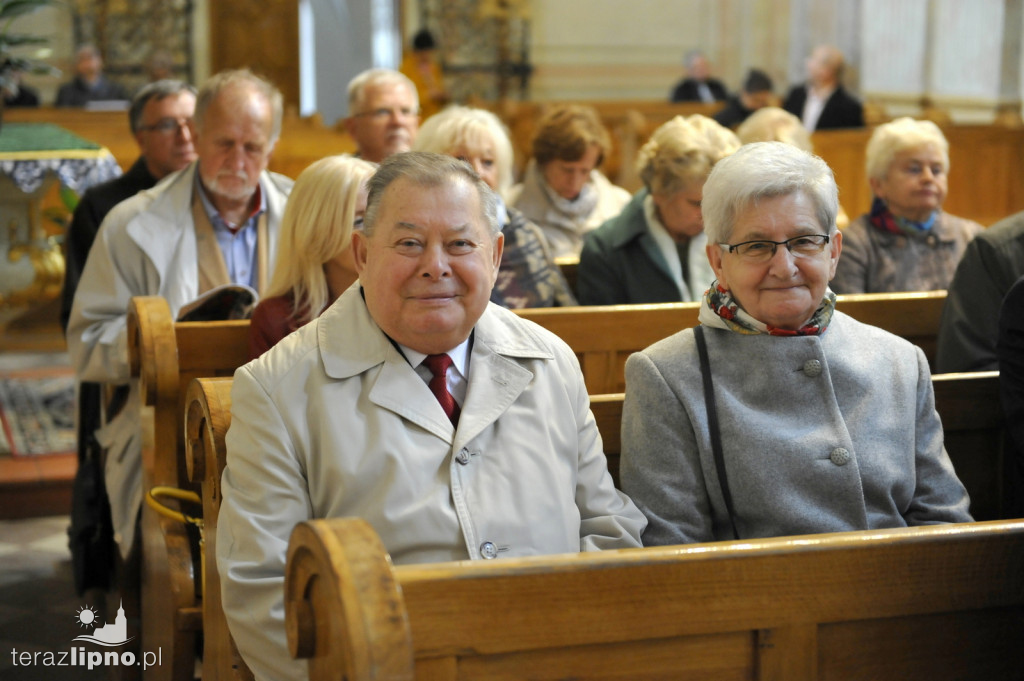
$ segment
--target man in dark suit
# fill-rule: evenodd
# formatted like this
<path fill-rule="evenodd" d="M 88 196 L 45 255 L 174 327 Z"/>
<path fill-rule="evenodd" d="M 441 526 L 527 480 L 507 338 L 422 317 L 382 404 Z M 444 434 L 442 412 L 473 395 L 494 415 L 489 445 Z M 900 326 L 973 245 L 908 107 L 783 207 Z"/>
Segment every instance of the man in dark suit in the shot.
<path fill-rule="evenodd" d="M 195 108 L 195 88 L 181 81 L 163 80 L 144 86 L 133 99 L 129 112 L 130 127 L 142 154 L 126 173 L 118 178 L 90 188 L 78 203 L 66 236 L 66 273 L 62 296 L 61 323 L 66 330 L 72 302 L 82 269 L 103 218 L 118 203 L 155 184 L 165 176 L 188 165 L 197 158 L 188 126 Z"/>
<path fill-rule="evenodd" d="M 77 48 L 75 59 L 75 78 L 59 87 L 55 102 L 56 107 L 85 107 L 91 102 L 114 101 L 128 100 L 129 98 L 121 85 L 106 78 L 102 73 L 103 61 L 98 48 L 93 45 L 87 44 Z"/>
<path fill-rule="evenodd" d="M 844 89 L 841 83 L 843 56 L 835 46 L 821 45 L 814 49 L 806 62 L 808 79 L 805 84 L 792 88 L 783 104 L 783 108 L 801 118 L 805 128 L 811 131 L 826 129 L 864 127 L 863 107 L 861 103 Z"/>
<path fill-rule="evenodd" d="M 686 54 L 685 60 L 688 76 L 676 85 L 671 96 L 671 102 L 702 102 L 709 103 L 725 100 L 728 96 L 725 88 L 721 81 L 710 77 L 710 65 L 705 55 L 698 50 L 692 50 Z"/>

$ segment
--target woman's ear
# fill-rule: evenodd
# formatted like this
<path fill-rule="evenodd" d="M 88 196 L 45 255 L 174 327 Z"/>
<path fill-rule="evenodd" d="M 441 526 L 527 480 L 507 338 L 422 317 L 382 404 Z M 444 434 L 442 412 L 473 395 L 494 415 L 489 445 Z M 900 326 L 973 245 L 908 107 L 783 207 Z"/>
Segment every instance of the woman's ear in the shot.
<path fill-rule="evenodd" d="M 710 264 L 716 276 L 719 285 L 723 288 L 728 289 L 725 272 L 722 263 L 723 251 L 722 247 L 717 244 L 708 243 L 706 246 L 706 254 Z"/>

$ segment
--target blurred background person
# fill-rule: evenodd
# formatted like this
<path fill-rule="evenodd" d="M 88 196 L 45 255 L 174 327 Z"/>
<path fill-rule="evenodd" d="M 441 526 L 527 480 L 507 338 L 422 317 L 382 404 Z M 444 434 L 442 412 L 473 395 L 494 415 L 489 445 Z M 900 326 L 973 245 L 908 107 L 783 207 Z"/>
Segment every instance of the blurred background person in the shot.
<path fill-rule="evenodd" d="M 812 52 L 805 63 L 808 78 L 806 82 L 791 89 L 784 102 L 783 108 L 800 117 L 804 126 L 810 131 L 839 128 L 864 127 L 863 107 L 860 101 L 846 91 L 841 81 L 844 64 L 843 55 L 836 47 L 828 45 L 818 45 Z"/>
<path fill-rule="evenodd" d="M 714 278 L 705 253 L 707 240 L 703 230 L 701 206 L 704 183 L 716 163 L 739 148 L 739 141 L 734 133 L 707 117 L 695 115 L 686 118 L 678 116 L 658 128 L 637 155 L 637 168 L 645 187 L 635 195 L 620 214 L 586 236 L 577 271 L 577 292 L 581 305 L 599 305 L 689 301 L 699 300 Z"/>
<path fill-rule="evenodd" d="M 414 83 L 404 74 L 390 69 L 376 68 L 361 72 L 348 84 L 349 115 L 345 122 L 345 129 L 353 139 L 357 148 L 356 154 L 365 160 L 378 164 L 392 154 L 410 150 L 416 136 L 420 120 L 418 95 Z"/>
<path fill-rule="evenodd" d="M 713 116 L 714 120 L 725 127 L 734 128 L 743 122 L 754 112 L 764 107 L 770 106 L 776 103 L 772 81 L 766 73 L 758 69 L 749 69 L 740 92 L 736 95 L 729 97 L 725 107 Z"/>
<path fill-rule="evenodd" d="M 687 75 L 674 88 L 670 98 L 671 102 L 699 102 L 710 103 L 725 100 L 729 94 L 721 81 L 710 76 L 710 64 L 706 56 L 702 51 L 694 49 L 686 53 L 684 60 Z"/>
<path fill-rule="evenodd" d="M 528 220 L 516 209 L 506 206 L 500 198 L 512 185 L 513 150 L 506 129 L 495 114 L 481 109 L 456 106 L 446 109 L 423 123 L 413 149 L 453 156 L 468 163 L 499 196 L 499 220 L 504 238 L 504 247 L 496 281 L 491 293 L 491 301 L 508 308 L 569 306 L 577 304 L 567 282 L 552 257 L 540 229 Z"/>
<path fill-rule="evenodd" d="M 554 257 L 578 256 L 582 247 L 583 235 L 617 214 L 631 198 L 627 191 L 612 184 L 598 169 L 611 147 L 611 139 L 596 110 L 588 106 L 567 104 L 553 106 L 540 120 L 532 142 L 532 159 L 527 165 L 522 183 L 513 187 L 507 195 L 508 202 L 541 229 Z"/>
<path fill-rule="evenodd" d="M 38 91 L 22 82 L 23 71 L 14 67 L 6 73 L 2 89 L 3 107 L 38 107 L 40 103 Z"/>
<path fill-rule="evenodd" d="M 776 106 L 766 106 L 752 113 L 735 131 L 742 145 L 754 142 L 776 141 L 789 144 L 809 153 L 814 153 L 811 135 L 795 115 Z M 840 203 L 836 219 L 837 227 L 841 230 L 846 228 L 849 223 L 849 217 Z"/>
<path fill-rule="evenodd" d="M 106 78 L 103 73 L 103 59 L 95 45 L 85 44 L 76 49 L 74 66 L 75 76 L 71 81 L 59 86 L 54 106 L 63 107 L 83 107 L 92 102 L 118 100 L 128 100 L 129 98 L 124 88 L 119 84 Z"/>
<path fill-rule="evenodd" d="M 294 184 L 282 218 L 277 258 L 268 290 L 253 312 L 250 324 L 249 338 L 250 358 L 258 357 L 290 333 L 318 316 L 358 279 L 351 250 L 352 232 L 361 227 L 367 200 L 366 182 L 376 169 L 374 164 L 346 155 L 334 155 L 314 162 L 301 173 Z"/>
<path fill-rule="evenodd" d="M 445 87 L 442 68 L 439 59 L 437 43 L 432 33 L 425 28 L 418 31 L 413 37 L 411 45 L 412 49 L 406 53 L 400 67 L 400 72 L 407 76 L 414 84 L 418 94 L 421 120 L 425 120 L 441 110 L 450 100 L 450 96 Z"/>
<path fill-rule="evenodd" d="M 708 238 L 707 254 L 717 279 L 705 296 L 699 315 L 700 325 L 667 338 L 627 359 L 622 434 L 621 484 L 650 522 L 643 536 L 645 546 L 886 528 L 970 521 L 968 496 L 944 448 L 942 424 L 935 409 L 931 376 L 924 352 L 907 341 L 841 313 L 828 286 L 843 248 L 843 234 L 836 229 L 837 186 L 825 162 L 790 145 L 769 142 L 745 145 L 715 166 L 705 185 L 703 208 Z"/>
<path fill-rule="evenodd" d="M 879 126 L 874 130 L 866 148 L 866 172 L 874 196 L 870 213 L 860 216 L 844 230 L 844 255 L 832 284 L 837 294 L 857 293 L 946 290 L 969 241 L 984 229 L 980 224 L 941 211 L 947 193 L 949 161 L 947 140 L 935 123 L 904 117 Z"/>

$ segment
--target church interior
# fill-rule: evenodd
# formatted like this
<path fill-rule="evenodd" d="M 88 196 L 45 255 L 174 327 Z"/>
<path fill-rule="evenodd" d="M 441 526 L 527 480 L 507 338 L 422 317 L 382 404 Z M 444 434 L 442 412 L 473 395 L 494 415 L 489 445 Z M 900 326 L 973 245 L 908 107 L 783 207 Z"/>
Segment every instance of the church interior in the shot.
<path fill-rule="evenodd" d="M 705 55 L 712 75 L 737 95 L 751 69 L 760 69 L 771 81 L 771 102 L 777 104 L 807 77 L 807 56 L 819 45 L 834 45 L 843 55 L 842 85 L 863 104 L 865 127 L 816 131 L 811 136 L 814 152 L 830 165 L 839 188 L 839 201 L 851 218 L 871 211 L 872 190 L 864 163 L 866 143 L 876 126 L 904 116 L 936 122 L 949 142 L 949 189 L 944 209 L 987 227 L 1024 210 L 1024 186 L 1018 175 L 1024 152 L 1024 3 L 1021 0 L 70 0 L 44 4 L 4 28 L 43 38 L 38 44 L 14 46 L 16 54 L 53 67 L 20 75 L 21 84 L 38 95 L 38 106 L 0 108 L 0 202 L 15 206 L 0 214 L 0 378 L 33 374 L 72 385 L 64 335 L 58 322 L 62 236 L 70 218 L 67 190 L 52 175 L 28 193 L 17 185 L 5 155 L 4 137 L 20 125 L 55 125 L 103 151 L 119 172 L 128 170 L 138 157 L 138 147 L 127 127 L 126 102 L 102 102 L 98 106 L 55 107 L 60 87 L 75 73 L 76 48 L 95 44 L 103 60 L 103 75 L 130 93 L 162 74 L 198 85 L 224 69 L 247 67 L 272 81 L 284 95 L 283 131 L 273 152 L 268 169 L 294 179 L 314 161 L 331 154 L 354 153 L 357 146 L 344 125 L 348 115 L 347 82 L 367 67 L 399 68 L 415 37 L 424 28 L 435 38 L 446 101 L 494 111 L 509 130 L 518 180 L 530 158 L 530 144 L 538 121 L 553 104 L 580 102 L 594 107 L 611 136 L 600 172 L 631 194 L 645 186 L 636 167 L 637 154 L 656 129 L 677 116 L 715 115 L 725 101 L 671 102 L 672 88 L 687 74 L 686 55 L 695 49 Z M 0 677 L 12 679 L 243 679 L 204 663 L 194 649 L 226 632 L 210 631 L 202 597 L 178 609 L 174 627 L 200 634 L 172 665 L 140 673 L 124 669 L 72 667 L 60 671 L 21 664 L 6 652 L 66 649 L 91 595 L 108 616 L 106 636 L 128 636 L 114 627 L 117 603 L 96 594 L 75 594 L 66 533 L 78 460 L 72 445 L 53 453 L 0 452 Z M 1024 658 L 1018 647 L 1024 624 L 1020 574 L 1012 601 L 999 611 L 997 625 L 978 617 L 979 638 L 989 637 L 1008 657 L 999 665 L 974 660 L 940 678 L 1022 678 Z M 841 647 L 844 641 L 858 641 L 855 630 L 824 626 L 813 634 L 796 626 L 753 634 L 763 672 L 727 678 L 813 678 L 803 657 L 798 672 L 763 651 L 809 645 L 812 637 Z M 915 307 L 888 313 L 898 326 L 936 325 L 943 300 L 917 293 Z M 531 677 L 509 652 L 508 674 L 457 678 L 611 678 L 589 669 L 590 676 L 574 676 L 541 656 Z M 998 409 L 997 377 L 986 377 L 984 397 L 971 406 L 969 393 L 947 396 L 965 410 Z M 988 421 L 964 436 L 1000 449 L 1005 422 Z M 1004 594 L 1015 589 L 965 596 L 980 613 L 983 607 L 1002 607 Z M 1024 529 L 1015 526 L 1016 544 L 998 557 L 1020 567 L 1024 558 Z M 442 663 L 422 665 L 417 657 L 415 678 L 455 678 Z M 936 665 L 913 659 L 899 670 L 922 679 L 912 667 L 935 671 Z M 923 615 L 904 636 L 929 637 L 928 622 Z M 178 566 L 193 578 L 204 570 L 195 556 Z M 179 439 L 186 393 L 174 394 Z M 1003 484 L 1002 472 L 978 474 L 994 490 Z M 405 574 L 411 593 L 431 576 Z M 715 670 L 697 669 L 684 678 L 715 678 Z M 965 581 L 985 571 L 966 563 L 962 567 Z M 624 355 L 607 361 L 610 372 L 621 371 Z M 677 656 L 693 653 L 701 643 L 688 640 Z M 676 678 L 645 669 L 637 678 Z M 855 580 L 837 559 L 836 577 Z M 4 427 L 18 418 L 13 409 L 4 411 Z M 740 648 L 742 642 L 714 640 L 723 648 Z M 932 616 L 946 632 L 946 614 Z M 11 216 L 29 216 L 22 229 Z M 61 424 L 74 438 L 74 420 Z M 940 548 L 931 559 L 956 553 Z M 561 263 L 570 278 L 574 263 Z M 614 657 L 613 648 L 593 654 Z"/>

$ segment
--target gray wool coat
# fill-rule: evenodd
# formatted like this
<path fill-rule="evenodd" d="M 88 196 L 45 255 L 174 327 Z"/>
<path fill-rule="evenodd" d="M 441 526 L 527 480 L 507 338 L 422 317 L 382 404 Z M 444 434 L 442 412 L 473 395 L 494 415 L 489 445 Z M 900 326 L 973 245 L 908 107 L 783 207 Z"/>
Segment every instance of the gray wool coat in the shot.
<path fill-rule="evenodd" d="M 922 351 L 904 340 L 836 311 L 826 332 L 820 336 L 786 337 L 742 334 L 705 326 L 727 476 L 741 538 L 752 538 L 970 521 L 968 496 L 944 448 L 941 423 L 935 408 L 929 369 Z M 628 358 L 622 430 L 621 486 L 648 518 L 644 545 L 663 545 L 732 539 L 732 533 L 712 453 L 694 330 L 686 329 Z"/>

